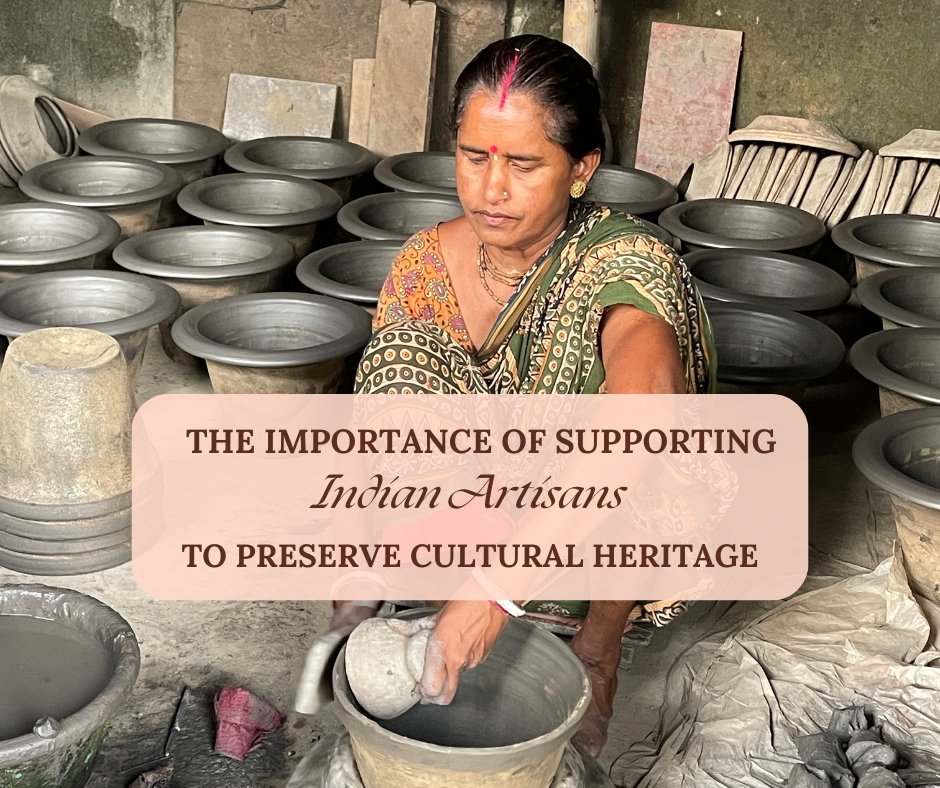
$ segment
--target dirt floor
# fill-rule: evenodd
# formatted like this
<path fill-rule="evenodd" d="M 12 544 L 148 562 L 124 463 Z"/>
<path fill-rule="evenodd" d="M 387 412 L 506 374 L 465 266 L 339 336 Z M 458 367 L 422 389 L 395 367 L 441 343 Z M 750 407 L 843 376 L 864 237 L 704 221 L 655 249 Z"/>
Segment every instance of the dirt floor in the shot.
<path fill-rule="evenodd" d="M 178 747 L 180 764 L 173 785 L 205 788 L 282 787 L 297 762 L 323 733 L 339 725 L 330 711 L 309 719 L 289 712 L 284 728 L 241 766 L 211 757 L 211 719 L 207 705 L 213 691 L 224 685 L 245 686 L 285 711 L 289 710 L 305 651 L 313 636 L 324 629 L 328 616 L 328 602 L 189 603 L 156 601 L 138 590 L 129 565 L 84 576 L 44 579 L 49 584 L 73 588 L 99 598 L 120 612 L 134 627 L 141 645 L 142 665 L 136 688 L 128 704 L 116 715 L 88 786 L 99 788 L 127 785 L 137 766 L 160 755 L 184 687 L 197 689 Z M 870 491 L 853 467 L 849 453 L 853 436 L 878 413 L 875 391 L 858 381 L 812 392 L 806 406 L 811 426 L 810 572 L 837 564 L 848 573 L 865 571 L 890 554 L 894 525 L 880 493 Z M 656 723 L 668 668 L 702 631 L 680 621 L 647 637 L 638 637 L 635 646 L 625 652 L 615 716 L 601 763 L 616 779 L 628 746 L 647 737 Z M 138 389 L 139 401 L 166 392 L 210 392 L 206 373 L 175 365 L 165 357 L 154 333 L 148 347 Z M 43 582 L 43 578 L 31 577 L 0 569 L 0 583 Z M 702 603 L 690 614 L 690 622 L 709 616 L 710 603 Z"/>

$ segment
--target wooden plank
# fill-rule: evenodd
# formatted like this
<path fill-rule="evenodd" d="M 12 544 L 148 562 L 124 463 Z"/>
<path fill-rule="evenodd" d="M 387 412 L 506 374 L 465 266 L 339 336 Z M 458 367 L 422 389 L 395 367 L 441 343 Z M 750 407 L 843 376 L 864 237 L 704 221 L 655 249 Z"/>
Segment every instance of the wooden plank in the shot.
<path fill-rule="evenodd" d="M 565 0 L 563 16 L 563 41 L 568 44 L 586 59 L 596 71 L 598 66 L 599 40 L 600 23 L 602 0 Z"/>
<path fill-rule="evenodd" d="M 337 85 L 233 73 L 229 77 L 222 132 L 229 138 L 235 140 L 246 140 L 269 136 L 288 135 L 331 137 L 336 107 Z"/>
<path fill-rule="evenodd" d="M 437 42 L 437 8 L 435 3 L 422 0 L 411 4 L 397 0 L 381 0 L 367 147 L 380 156 L 385 156 L 426 149 L 430 130 L 430 112 Z"/>
<path fill-rule="evenodd" d="M 375 60 L 371 58 L 353 59 L 350 104 L 350 112 L 348 140 L 364 146 L 368 146 L 368 135 Z"/>
<path fill-rule="evenodd" d="M 675 185 L 693 161 L 711 151 L 729 130 L 742 42 L 742 32 L 653 22 L 651 34 L 637 144 L 636 167 L 659 175 Z"/>

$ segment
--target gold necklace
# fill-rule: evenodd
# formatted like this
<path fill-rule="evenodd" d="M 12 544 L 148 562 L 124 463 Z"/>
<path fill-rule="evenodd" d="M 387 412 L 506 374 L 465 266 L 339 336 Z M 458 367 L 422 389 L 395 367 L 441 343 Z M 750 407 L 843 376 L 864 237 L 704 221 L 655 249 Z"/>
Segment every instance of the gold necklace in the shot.
<path fill-rule="evenodd" d="M 514 271 L 505 272 L 498 269 L 489 258 L 485 250 L 485 246 L 481 241 L 479 252 L 479 258 L 482 269 L 487 274 L 494 280 L 502 284 L 512 287 L 517 287 L 525 275 L 525 271 L 520 272 Z"/>

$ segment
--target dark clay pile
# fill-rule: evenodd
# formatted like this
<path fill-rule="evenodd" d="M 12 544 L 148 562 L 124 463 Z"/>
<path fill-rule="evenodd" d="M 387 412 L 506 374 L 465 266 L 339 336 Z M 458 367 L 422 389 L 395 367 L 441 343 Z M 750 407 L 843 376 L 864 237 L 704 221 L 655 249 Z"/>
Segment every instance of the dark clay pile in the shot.
<path fill-rule="evenodd" d="M 834 711 L 826 732 L 804 736 L 797 740 L 798 751 L 805 764 L 794 764 L 787 785 L 791 788 L 826 788 L 833 785 L 839 788 L 905 788 L 906 784 L 895 771 L 899 765 L 899 755 L 896 749 L 883 741 L 880 726 L 871 726 L 863 707 L 850 707 Z"/>

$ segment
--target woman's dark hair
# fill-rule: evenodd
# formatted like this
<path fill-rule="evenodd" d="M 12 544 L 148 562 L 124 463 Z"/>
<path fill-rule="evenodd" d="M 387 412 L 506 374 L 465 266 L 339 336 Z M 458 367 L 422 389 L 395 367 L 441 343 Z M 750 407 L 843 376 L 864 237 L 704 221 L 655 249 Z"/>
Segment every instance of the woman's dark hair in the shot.
<path fill-rule="evenodd" d="M 494 91 L 504 102 L 507 91 L 527 92 L 533 100 L 548 111 L 553 120 L 553 127 L 548 130 L 549 138 L 563 147 L 573 159 L 579 159 L 596 149 L 604 152 L 605 144 L 601 116 L 601 104 L 598 86 L 591 65 L 570 46 L 558 40 L 538 35 L 522 35 L 494 42 L 480 51 L 464 69 L 456 81 L 451 100 L 451 124 L 455 134 L 470 97 L 478 90 Z"/>

